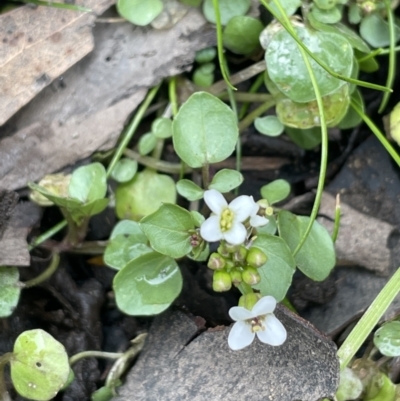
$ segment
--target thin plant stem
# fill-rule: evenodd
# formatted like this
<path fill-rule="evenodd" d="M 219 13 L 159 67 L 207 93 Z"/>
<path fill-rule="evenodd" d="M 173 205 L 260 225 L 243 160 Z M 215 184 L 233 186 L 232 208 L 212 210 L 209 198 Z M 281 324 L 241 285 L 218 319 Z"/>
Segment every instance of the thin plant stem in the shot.
<path fill-rule="evenodd" d="M 332 235 L 332 241 L 335 243 L 337 239 L 339 231 L 340 226 L 341 214 L 340 198 L 340 194 L 337 194 L 336 197 L 335 216 L 334 225 Z"/>
<path fill-rule="evenodd" d="M 210 183 L 210 179 L 209 164 L 204 164 L 202 168 L 202 172 L 203 188 L 207 190 Z"/>
<path fill-rule="evenodd" d="M 30 251 L 53 236 L 67 226 L 67 220 L 63 220 L 57 224 L 47 231 L 39 236 L 29 245 L 28 250 Z"/>
<path fill-rule="evenodd" d="M 78 353 L 69 358 L 69 363 L 71 367 L 76 363 L 81 360 L 81 359 L 94 357 L 95 358 L 114 359 L 118 359 L 124 355 L 124 353 L 117 353 L 98 351 L 85 351 Z"/>
<path fill-rule="evenodd" d="M 351 106 L 359 115 L 378 139 L 400 168 L 400 157 L 399 155 L 384 135 L 374 123 L 362 110 L 357 102 L 351 99 Z"/>
<path fill-rule="evenodd" d="M 345 368 L 365 341 L 392 302 L 399 292 L 400 290 L 400 268 L 398 268 L 396 272 L 383 288 L 359 321 L 344 342 L 338 351 L 338 355 L 340 362 L 340 367 L 342 371 Z"/>
<path fill-rule="evenodd" d="M 27 288 L 35 286 L 47 280 L 52 276 L 59 266 L 60 258 L 59 254 L 58 253 L 54 253 L 52 257 L 52 259 L 49 265 L 41 274 L 34 278 L 25 282 L 21 283 L 23 287 L 23 288 Z"/>
<path fill-rule="evenodd" d="M 169 80 L 168 86 L 169 100 L 169 101 L 171 105 L 173 118 L 174 116 L 175 118 L 178 112 L 178 103 L 176 91 L 176 75 Z"/>
<path fill-rule="evenodd" d="M 391 8 L 391 1 L 387 0 L 385 2 L 386 9 L 389 28 L 390 45 L 389 46 L 389 58 L 388 73 L 386 83 L 386 87 L 392 89 L 394 81 L 396 66 L 396 57 L 395 46 L 396 40 L 395 29 L 397 28 L 394 21 L 393 11 Z M 385 92 L 382 99 L 378 112 L 382 113 L 386 106 L 388 102 L 390 96 L 390 92 Z"/>
<path fill-rule="evenodd" d="M 264 113 L 275 105 L 275 101 L 271 95 L 270 99 L 265 102 L 255 109 L 239 122 L 239 130 L 240 132 L 244 131 L 247 127 L 251 125 L 255 119 Z"/>
<path fill-rule="evenodd" d="M 264 81 L 264 74 L 262 73 L 260 74 L 259 74 L 255 81 L 254 81 L 247 94 L 247 98 L 239 99 L 240 98 L 235 96 L 236 100 L 247 102 L 242 105 L 242 106 L 239 113 L 239 120 L 243 119 L 246 114 L 249 107 L 249 102 L 253 102 L 258 101 L 257 98 L 261 97 L 264 99 L 260 101 L 266 101 L 267 99 L 265 98 L 266 94 L 258 94 L 256 93 Z M 234 94 L 239 96 L 239 93 Z"/>
<path fill-rule="evenodd" d="M 217 43 L 217 47 L 219 63 L 222 75 L 228 87 L 229 87 L 233 90 L 237 90 L 231 83 L 229 79 L 227 71 L 225 67 L 224 57 L 223 50 L 222 27 L 220 13 L 218 0 L 213 0 L 213 5 L 216 21 Z"/>
<path fill-rule="evenodd" d="M 127 147 L 133 136 L 147 109 L 154 98 L 160 87 L 161 83 L 160 84 L 151 89 L 129 125 L 126 132 L 113 157 L 107 169 L 106 177 L 109 178 L 112 171 Z"/>

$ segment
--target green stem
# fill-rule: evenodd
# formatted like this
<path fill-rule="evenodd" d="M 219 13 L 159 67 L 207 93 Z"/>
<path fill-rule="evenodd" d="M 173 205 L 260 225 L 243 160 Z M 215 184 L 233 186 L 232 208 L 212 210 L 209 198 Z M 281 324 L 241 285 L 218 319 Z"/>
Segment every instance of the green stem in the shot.
<path fill-rule="evenodd" d="M 262 93 L 239 92 L 234 92 L 233 95 L 235 101 L 240 102 L 247 102 L 242 107 L 239 114 L 239 119 L 243 118 L 248 108 L 244 109 L 244 106 L 248 105 L 248 102 L 255 103 L 262 103 L 270 99 L 271 95 L 270 94 Z M 228 92 L 224 92 L 218 95 L 218 97 L 222 100 L 229 100 L 230 96 Z M 241 111 L 244 110 L 244 113 Z"/>
<path fill-rule="evenodd" d="M 239 130 L 240 132 L 244 131 L 247 127 L 251 125 L 255 119 L 264 113 L 275 105 L 275 101 L 271 95 L 270 99 L 265 102 L 255 109 L 239 122 Z"/>
<path fill-rule="evenodd" d="M 261 96 L 265 99 L 262 100 L 262 102 L 269 100 L 265 98 L 266 94 L 260 94 L 256 93 L 260 87 L 264 82 L 264 74 L 262 73 L 258 75 L 258 76 L 251 86 L 247 95 L 249 96 L 248 99 L 242 99 L 241 101 L 247 102 L 243 104 L 239 113 L 239 120 L 243 119 L 247 112 L 249 106 L 249 102 L 256 102 L 259 100 L 254 100 Z M 238 98 L 235 99 L 239 100 Z"/>
<path fill-rule="evenodd" d="M 389 30 L 390 41 L 389 50 L 389 66 L 387 78 L 386 83 L 386 87 L 392 89 L 395 77 L 396 61 L 395 43 L 396 43 L 395 31 L 396 27 L 393 15 L 393 12 L 391 8 L 391 2 L 387 0 L 385 1 Z M 378 110 L 378 113 L 382 113 L 386 106 L 388 102 L 390 96 L 390 92 L 385 92 L 383 96 L 381 104 Z"/>
<path fill-rule="evenodd" d="M 150 90 L 142 104 L 136 113 L 133 119 L 129 125 L 126 132 L 113 157 L 108 167 L 107 172 L 107 177 L 108 179 L 112 171 L 127 147 L 133 136 L 146 111 L 150 104 L 154 98 L 160 87 L 161 83 Z"/>
<path fill-rule="evenodd" d="M 49 1 L 35 0 L 12 0 L 10 1 L 16 2 L 20 2 L 28 4 L 32 4 L 42 6 L 57 8 L 70 10 L 84 12 L 92 12 L 92 10 L 88 8 L 76 5 L 71 4 L 67 4 Z"/>
<path fill-rule="evenodd" d="M 174 116 L 175 118 L 178 112 L 178 104 L 176 90 L 176 75 L 169 80 L 168 86 L 169 100 L 169 101 L 171 105 L 173 118 Z"/>
<path fill-rule="evenodd" d="M 216 21 L 217 42 L 217 46 L 219 63 L 222 75 L 228 87 L 229 87 L 233 90 L 237 90 L 236 89 L 231 83 L 228 76 L 225 66 L 223 50 L 222 27 L 219 7 L 218 0 L 211 0 L 213 1 L 213 5 Z"/>
<path fill-rule="evenodd" d="M 202 173 L 203 187 L 204 189 L 208 189 L 209 183 L 210 185 L 210 181 L 209 176 L 210 178 L 209 170 L 209 166 L 208 164 L 204 164 L 202 168 Z"/>
<path fill-rule="evenodd" d="M 76 354 L 69 358 L 69 363 L 71 367 L 80 360 L 86 358 L 92 358 L 90 357 L 98 358 L 113 359 L 117 359 L 123 356 L 125 354 L 123 353 L 117 353 L 98 351 L 84 351 L 77 354 Z"/>
<path fill-rule="evenodd" d="M 362 110 L 358 104 L 358 103 L 351 99 L 351 106 L 359 115 L 368 126 L 388 152 L 400 168 L 400 157 L 396 151 L 390 143 L 373 122 Z"/>
<path fill-rule="evenodd" d="M 28 288 L 34 286 L 35 286 L 45 281 L 51 277 L 57 269 L 59 265 L 60 259 L 60 257 L 58 253 L 54 253 L 52 257 L 52 259 L 49 265 L 41 274 L 34 278 L 25 282 L 21 282 L 24 288 Z"/>
<path fill-rule="evenodd" d="M 13 357 L 13 353 L 9 352 L 10 353 L 6 353 L 1 356 L 0 357 L 0 400 L 3 401 L 11 401 L 11 399 L 7 391 L 7 390 L 4 378 L 4 371 L 5 365 L 11 361 Z"/>
<path fill-rule="evenodd" d="M 28 250 L 30 251 L 39 245 L 53 236 L 65 227 L 67 226 L 67 221 L 63 220 L 57 224 L 47 231 L 39 236 L 29 245 Z"/>
<path fill-rule="evenodd" d="M 400 269 L 399 267 L 395 273 L 378 295 L 341 346 L 338 352 L 338 356 L 340 361 L 340 367 L 342 371 L 345 368 L 365 341 L 392 302 L 399 292 L 400 290 Z"/>
<path fill-rule="evenodd" d="M 334 225 L 332 235 L 332 241 L 335 243 L 337 239 L 339 231 L 340 225 L 341 215 L 340 198 L 340 194 L 337 194 L 336 198 L 335 217 Z"/>

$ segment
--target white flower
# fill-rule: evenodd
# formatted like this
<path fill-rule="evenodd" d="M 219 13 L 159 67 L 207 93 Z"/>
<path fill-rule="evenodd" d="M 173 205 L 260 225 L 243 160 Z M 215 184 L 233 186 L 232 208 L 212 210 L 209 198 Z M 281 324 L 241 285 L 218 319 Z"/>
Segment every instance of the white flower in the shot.
<path fill-rule="evenodd" d="M 268 219 L 264 217 L 257 214 L 259 210 L 260 206 L 258 203 L 254 202 L 253 198 L 251 197 L 250 197 L 253 203 L 252 209 L 250 215 L 250 225 L 255 228 L 260 227 L 266 225 L 269 221 Z"/>
<path fill-rule="evenodd" d="M 232 201 L 229 205 L 221 193 L 216 190 L 212 189 L 204 192 L 204 200 L 213 213 L 200 227 L 200 233 L 202 238 L 209 242 L 215 242 L 223 239 L 233 245 L 237 245 L 242 244 L 245 240 L 247 235 L 247 231 L 245 227 L 242 223 L 250 217 L 254 209 L 254 201 L 251 197 L 244 195 L 238 197 Z"/>
<path fill-rule="evenodd" d="M 228 341 L 229 347 L 233 350 L 239 350 L 251 344 L 257 334 L 258 339 L 263 343 L 275 346 L 279 346 L 285 342 L 287 335 L 286 329 L 273 313 L 276 306 L 276 301 L 274 297 L 270 296 L 265 296 L 258 301 L 254 306 L 251 311 L 243 307 L 233 307 L 229 310 L 229 314 L 232 319 L 236 321 L 229 334 Z"/>

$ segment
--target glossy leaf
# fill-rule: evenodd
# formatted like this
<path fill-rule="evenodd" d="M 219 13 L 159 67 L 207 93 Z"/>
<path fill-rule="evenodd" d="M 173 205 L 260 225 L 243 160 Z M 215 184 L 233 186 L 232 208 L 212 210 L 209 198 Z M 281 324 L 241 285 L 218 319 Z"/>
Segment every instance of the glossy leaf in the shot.
<path fill-rule="evenodd" d="M 218 0 L 220 14 L 221 24 L 226 25 L 230 19 L 236 16 L 242 15 L 246 14 L 249 9 L 251 4 L 250 0 Z M 213 6 L 213 0 L 205 0 L 203 4 L 203 13 L 205 17 L 208 21 L 212 23 L 216 23 L 216 19 Z"/>
<path fill-rule="evenodd" d="M 316 99 L 309 73 L 306 67 L 297 44 L 286 30 L 279 30 L 272 38 L 266 51 L 265 57 L 269 76 L 279 89 L 283 93 L 293 101 L 302 103 L 312 101 Z M 303 43 L 323 62 L 336 72 L 348 77 L 350 76 L 352 70 L 353 58 L 353 51 L 348 41 L 340 35 L 326 32 L 318 32 L 307 27 L 301 26 L 295 28 L 298 36 L 302 38 Z M 345 82 L 331 76 L 314 61 L 310 59 L 311 66 L 313 70 L 322 96 L 328 95 L 336 91 L 345 84 Z"/>
<path fill-rule="evenodd" d="M 300 129 L 288 127 L 285 127 L 285 131 L 286 133 L 296 145 L 306 150 L 310 150 L 314 148 L 320 144 L 322 139 L 321 136 L 321 129 L 318 127 L 309 128 L 305 129 Z"/>
<path fill-rule="evenodd" d="M 268 184 L 263 186 L 260 191 L 262 198 L 267 200 L 270 205 L 272 205 L 285 199 L 289 196 L 291 188 L 289 183 L 283 179 L 278 179 Z"/>
<path fill-rule="evenodd" d="M 255 127 L 258 132 L 264 135 L 274 137 L 281 135 L 284 130 L 284 126 L 280 120 L 275 116 L 270 115 L 272 116 L 259 117 L 255 119 L 254 124 Z"/>
<path fill-rule="evenodd" d="M 202 198 L 204 193 L 204 190 L 192 181 L 187 179 L 183 179 L 179 181 L 178 181 L 176 185 L 177 190 L 180 195 L 184 197 L 190 201 L 193 201 L 198 200 Z"/>
<path fill-rule="evenodd" d="M 152 125 L 151 130 L 153 134 L 156 138 L 163 139 L 170 138 L 172 135 L 172 123 L 171 119 L 163 117 L 160 117 L 153 121 Z"/>
<path fill-rule="evenodd" d="M 124 313 L 135 316 L 146 316 L 158 314 L 162 312 L 169 307 L 179 294 L 182 288 L 182 277 L 178 266 L 173 258 L 153 252 L 142 256 L 130 262 L 118 272 L 113 281 L 113 287 L 115 294 L 117 306 Z"/>
<path fill-rule="evenodd" d="M 152 133 L 151 132 L 144 134 L 140 139 L 138 144 L 138 148 L 139 152 L 142 156 L 148 154 L 153 151 L 157 144 L 158 140 L 156 136 Z"/>
<path fill-rule="evenodd" d="M 88 165 L 80 167 L 73 172 L 68 189 L 70 197 L 78 200 L 83 203 L 91 202 L 105 197 L 107 191 L 106 172 L 104 166 L 99 163 L 93 163 Z"/>
<path fill-rule="evenodd" d="M 390 357 L 396 357 L 400 356 L 400 321 L 393 321 L 385 324 L 374 333 L 374 344 L 379 350 L 382 355 Z"/>
<path fill-rule="evenodd" d="M 111 174 L 111 176 L 115 181 L 120 182 L 127 182 L 131 180 L 134 176 L 136 173 L 138 168 L 138 164 L 136 160 L 134 160 L 126 158 L 122 158 L 122 159 L 118 161 L 113 170 Z"/>
<path fill-rule="evenodd" d="M 156 211 L 163 202 L 176 203 L 176 190 L 174 180 L 169 176 L 157 173 L 149 168 L 136 174 L 132 181 L 118 185 L 115 193 L 116 207 L 116 213 L 119 219 L 129 219 L 137 221 L 143 217 Z"/>
<path fill-rule="evenodd" d="M 258 269 L 258 271 L 262 278 L 259 284 L 252 287 L 259 290 L 263 296 L 272 295 L 278 302 L 284 299 L 292 281 L 292 277 L 295 271 L 295 261 L 286 243 L 280 238 L 273 235 L 259 234 L 254 242 L 252 246 L 260 249 L 267 255 L 268 259 L 266 263 Z"/>
<path fill-rule="evenodd" d="M 221 101 L 215 97 L 205 92 L 197 92 L 190 97 L 181 107 L 173 123 L 173 138 L 174 148 L 180 158 L 188 165 L 193 168 L 200 167 L 207 164 L 220 162 L 230 156 L 234 149 L 238 138 L 238 129 L 235 115 L 231 109 Z"/>
<path fill-rule="evenodd" d="M 188 254 L 192 249 L 190 240 L 192 235 L 188 232 L 195 228 L 193 219 L 189 211 L 173 204 L 163 204 L 157 211 L 142 219 L 140 223 L 141 228 L 149 240 L 153 249 L 162 254 L 175 258 L 179 258 Z"/>
<path fill-rule="evenodd" d="M 40 329 L 36 329 L 23 332 L 16 340 L 14 345 L 13 356 L 11 363 L 11 376 L 14 387 L 21 396 L 34 400 L 48 400 L 52 399 L 64 385 L 68 379 L 70 370 L 67 354 L 63 345 L 52 337 L 51 335 Z"/>
<path fill-rule="evenodd" d="M 307 276 L 316 281 L 321 281 L 327 278 L 334 266 L 336 261 L 334 245 L 330 235 L 324 227 L 316 221 L 314 221 L 312 228 L 303 246 L 295 256 L 296 266 Z M 301 239 L 311 219 L 307 216 L 297 216 L 287 211 L 280 211 L 278 215 L 278 228 L 280 236 L 285 240 L 291 250 L 294 251 Z"/>
<path fill-rule="evenodd" d="M 388 22 L 384 20 L 380 14 L 376 12 L 368 15 L 363 18 L 360 24 L 360 34 L 363 39 L 372 46 L 376 48 L 389 46 L 390 42 L 389 26 Z M 395 37 L 396 43 L 400 38 L 400 28 L 395 25 Z"/>
<path fill-rule="evenodd" d="M 19 279 L 19 273 L 18 268 L 12 267 L 0 266 L 0 318 L 9 317 L 13 312 L 18 303 L 20 295 L 21 289 L 18 285 Z"/>
<path fill-rule="evenodd" d="M 288 98 L 281 98 L 277 100 L 276 112 L 278 117 L 284 125 L 295 128 L 304 129 L 320 126 L 320 115 L 318 105 L 316 101 L 314 101 L 303 103 L 294 102 Z M 335 126 L 345 115 L 348 109 L 350 102 L 349 87 L 348 83 L 332 94 L 324 97 L 322 99 L 326 122 L 328 126 Z"/>
<path fill-rule="evenodd" d="M 209 186 L 209 189 L 214 189 L 222 193 L 226 193 L 236 188 L 241 185 L 244 179 L 242 174 L 236 170 L 226 169 L 222 169 L 215 174 Z"/>
<path fill-rule="evenodd" d="M 231 51 L 238 54 L 244 54 L 244 55 L 252 53 L 260 47 L 259 36 L 264 28 L 263 24 L 258 19 L 247 16 L 236 16 L 229 20 L 223 32 L 223 42 L 225 47 Z"/>
<path fill-rule="evenodd" d="M 163 10 L 163 4 L 161 0 L 117 0 L 117 10 L 120 15 L 127 20 L 136 25 L 143 26 L 150 24 Z"/>

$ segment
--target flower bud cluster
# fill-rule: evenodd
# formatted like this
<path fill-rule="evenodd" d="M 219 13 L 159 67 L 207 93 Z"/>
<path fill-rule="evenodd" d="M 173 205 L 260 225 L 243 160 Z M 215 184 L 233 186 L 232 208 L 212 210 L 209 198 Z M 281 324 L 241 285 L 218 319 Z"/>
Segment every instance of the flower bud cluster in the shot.
<path fill-rule="evenodd" d="M 222 292 L 230 290 L 232 285 L 237 286 L 243 282 L 251 286 L 260 283 L 261 277 L 257 269 L 267 262 L 267 257 L 263 251 L 255 247 L 248 249 L 243 245 L 231 245 L 223 241 L 217 251 L 211 254 L 208 263 L 208 267 L 214 271 L 213 278 L 213 289 L 217 292 Z"/>

